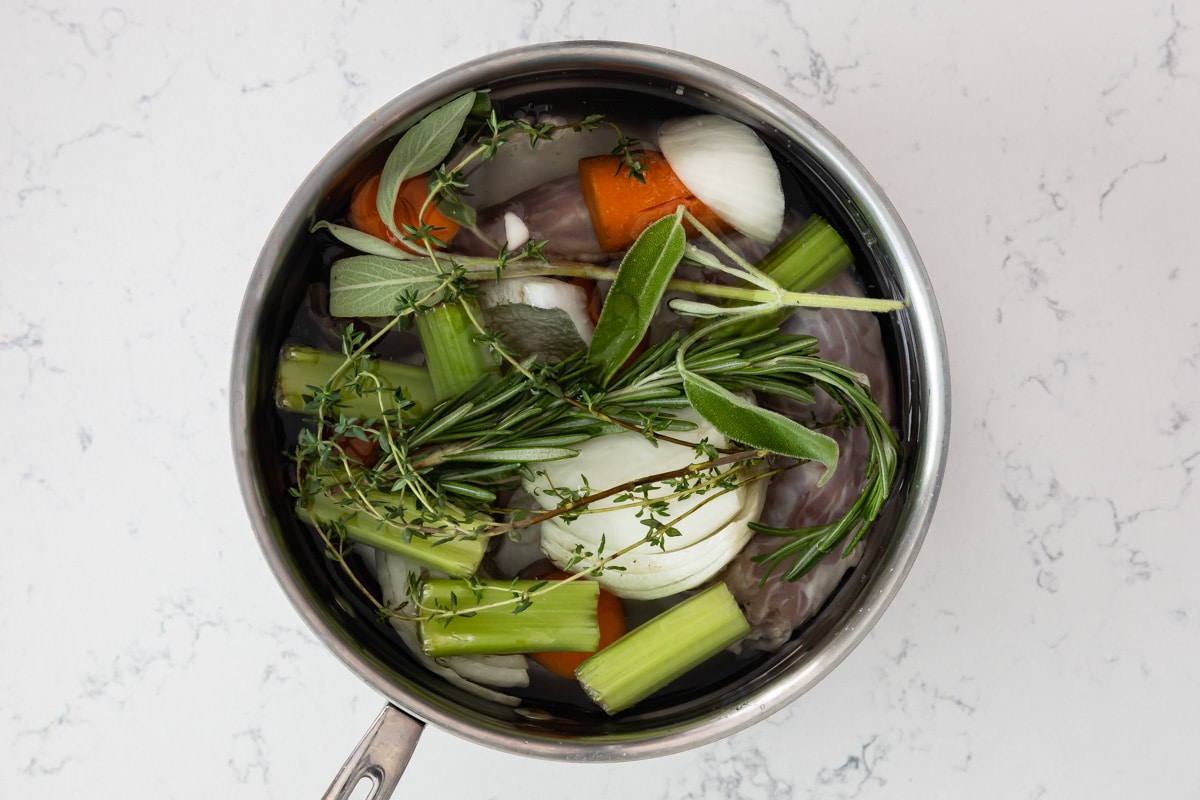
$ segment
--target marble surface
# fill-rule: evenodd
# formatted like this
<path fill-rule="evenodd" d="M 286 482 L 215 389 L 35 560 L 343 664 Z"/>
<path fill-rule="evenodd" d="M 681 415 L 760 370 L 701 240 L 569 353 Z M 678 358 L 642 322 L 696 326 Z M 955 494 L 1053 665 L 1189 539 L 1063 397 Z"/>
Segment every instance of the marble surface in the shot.
<path fill-rule="evenodd" d="M 1200 715 L 1200 536 L 1200 278 L 1195 266 L 1200 215 L 1200 1 L 843 2 L 839 3 L 519 2 L 436 4 L 346 2 L 34 2 L 0 6 L 0 375 L 6 424 L 0 428 L 4 548 L 0 571 L 0 797 L 290 798 L 319 795 L 383 702 L 318 644 L 289 606 L 257 550 L 234 478 L 227 413 L 231 334 L 249 270 L 278 211 L 316 160 L 351 126 L 408 86 L 475 55 L 533 41 L 599 37 L 657 44 L 721 61 L 793 99 L 845 141 L 881 183 L 909 226 L 938 294 L 951 350 L 954 413 L 949 470 L 935 520 L 915 569 L 880 625 L 836 672 L 789 708 L 741 734 L 686 754 L 627 764 L 577 766 L 507 757 L 429 729 L 401 786 L 407 796 L 519 797 L 533 785 L 583 798 L 1200 798 L 1195 722 Z"/>

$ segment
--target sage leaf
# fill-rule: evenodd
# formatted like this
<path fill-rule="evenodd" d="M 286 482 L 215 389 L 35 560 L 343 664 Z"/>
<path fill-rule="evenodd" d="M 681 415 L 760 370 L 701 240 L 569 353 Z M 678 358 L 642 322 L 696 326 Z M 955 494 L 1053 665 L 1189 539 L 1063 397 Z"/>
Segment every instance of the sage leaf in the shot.
<path fill-rule="evenodd" d="M 374 255 L 361 255 L 338 260 L 331 266 L 330 285 L 330 314 L 336 317 L 378 317 L 395 315 L 401 297 L 417 297 L 432 302 L 441 299 L 439 290 L 444 282 L 444 276 L 437 265 L 427 258 L 402 261 Z"/>
<path fill-rule="evenodd" d="M 605 385 L 632 354 L 646 332 L 672 273 L 682 258 L 687 243 L 679 212 L 653 223 L 644 230 L 627 252 L 618 269 L 618 273 L 606 298 L 588 352 L 588 361 L 600 370 L 600 382 Z"/>
<path fill-rule="evenodd" d="M 751 447 L 799 459 L 820 462 L 827 469 L 818 483 L 823 484 L 832 474 L 837 465 L 839 448 L 833 439 L 781 414 L 757 406 L 710 380 L 685 370 L 682 375 L 685 393 L 693 408 L 728 438 Z"/>
<path fill-rule="evenodd" d="M 467 116 L 475 102 L 476 93 L 469 92 L 430 113 L 406 132 L 396 144 L 383 167 L 377 198 L 377 209 L 382 219 L 398 240 L 402 235 L 395 222 L 395 204 L 400 186 L 405 179 L 427 172 L 442 163 L 451 151 Z"/>
<path fill-rule="evenodd" d="M 407 250 L 380 239 L 370 234 L 349 227 L 323 221 L 317 221 L 309 231 L 314 233 L 323 229 L 327 230 L 339 241 L 363 253 L 401 260 L 412 260 L 422 257 Z"/>
<path fill-rule="evenodd" d="M 477 222 L 477 211 L 457 197 L 442 197 L 437 202 L 438 210 L 447 218 L 470 230 L 476 228 Z"/>

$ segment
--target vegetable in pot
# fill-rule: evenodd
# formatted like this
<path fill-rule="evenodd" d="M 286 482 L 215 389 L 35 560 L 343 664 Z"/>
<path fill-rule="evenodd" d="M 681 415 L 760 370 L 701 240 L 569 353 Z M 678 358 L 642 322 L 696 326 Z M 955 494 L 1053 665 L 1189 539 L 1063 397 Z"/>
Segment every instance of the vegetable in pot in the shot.
<path fill-rule="evenodd" d="M 396 509 L 392 504 L 412 504 L 402 496 L 383 496 L 378 493 L 366 499 L 372 502 L 369 510 L 356 508 L 347 497 L 336 495 L 333 490 L 326 489 L 310 494 L 307 500 L 297 503 L 296 512 L 305 521 L 323 526 L 338 536 L 375 548 L 387 551 L 450 575 L 465 577 L 476 573 L 488 543 L 485 537 L 463 535 L 467 520 L 440 521 L 440 533 L 414 536 L 410 528 L 389 519 Z M 475 523 L 484 522 L 476 516 Z"/>
<path fill-rule="evenodd" d="M 423 252 L 425 248 L 418 246 L 416 237 L 420 234 L 427 235 L 428 242 L 438 247 L 444 247 L 453 240 L 460 227 L 459 223 L 443 215 L 434 204 L 426 204 L 429 193 L 429 180 L 427 175 L 413 176 L 402 183 L 394 203 L 394 227 L 402 234 L 398 237 L 381 218 L 376 205 L 381 175 L 375 174 L 363 180 L 355 189 L 350 208 L 350 222 L 353 227 L 415 253 Z"/>
<path fill-rule="evenodd" d="M 529 685 L 530 681 L 526 659 L 520 655 L 478 655 L 431 657 L 424 653 L 420 643 L 418 621 L 393 613 L 388 620 L 411 653 L 427 669 L 453 684 L 487 700 L 514 707 L 521 703 L 518 697 L 498 690 L 523 688 Z M 379 550 L 375 554 L 375 573 L 380 586 L 381 598 L 388 608 L 404 609 L 416 601 L 409 592 L 415 587 L 419 587 L 422 574 L 430 574 L 416 564 L 396 555 Z"/>
<path fill-rule="evenodd" d="M 585 579 L 535 580 L 502 582 L 476 580 L 467 582 L 437 579 L 424 581 L 421 588 L 419 604 L 427 614 L 420 622 L 422 649 L 430 656 L 524 653 L 562 651 L 595 651 L 600 640 L 597 612 L 599 585 Z M 538 592 L 546 601 L 532 602 L 533 592 Z"/>
<path fill-rule="evenodd" d="M 636 178 L 628 176 L 623 167 L 623 159 L 616 155 L 602 155 L 581 159 L 578 166 L 582 192 L 601 248 L 608 252 L 617 252 L 627 249 L 650 224 L 673 213 L 680 204 L 708 227 L 717 231 L 725 227 L 719 216 L 698 199 L 678 177 L 662 154 L 651 151 L 639 151 L 634 155 L 643 165 Z"/>
<path fill-rule="evenodd" d="M 625 492 L 593 503 L 578 518 L 552 518 L 541 524 L 542 551 L 558 566 L 586 572 L 595 568 L 599 556 L 631 548 L 626 554 L 614 558 L 593 579 L 619 597 L 654 600 L 703 585 L 738 554 L 753 534 L 748 523 L 759 518 L 766 484 L 754 470 L 732 465 L 688 472 L 691 466 L 708 460 L 703 450 L 657 444 L 636 432 L 625 432 L 592 439 L 577 446 L 577 457 L 540 465 L 524 483 L 525 489 L 546 509 L 556 508 L 565 492 L 583 492 L 586 486 L 608 487 L 627 481 L 632 463 L 645 473 L 680 472 L 679 480 L 657 482 L 638 492 Z M 676 418 L 696 424 L 688 437 L 716 449 L 726 448 L 730 442 L 692 409 L 682 409 Z M 634 547 L 650 533 L 660 533 L 652 547 Z M 581 552 L 597 555 L 580 558 Z"/>
<path fill-rule="evenodd" d="M 283 348 L 278 364 L 275 396 L 277 405 L 287 411 L 313 413 L 317 410 L 311 399 L 327 385 L 336 393 L 337 397 L 326 397 L 324 402 L 342 414 L 362 420 L 378 419 L 384 414 L 395 411 L 411 417 L 419 417 L 432 408 L 435 402 L 434 388 L 428 370 L 422 367 L 370 358 L 364 358 L 347 370 L 344 355 L 298 345 L 288 345 Z"/>
<path fill-rule="evenodd" d="M 576 671 L 577 677 L 591 699 L 610 715 L 627 709 L 664 687 L 746 635 L 750 628 L 735 599 L 723 583 L 719 583 L 686 600 L 632 631 L 582 664 Z"/>
<path fill-rule="evenodd" d="M 599 638 L 597 646 L 592 650 L 530 652 L 529 657 L 554 674 L 567 679 L 574 679 L 575 669 L 597 651 L 604 649 L 626 633 L 626 621 L 623 605 L 619 598 L 601 587 L 598 593 L 596 610 Z M 569 578 L 570 573 L 558 571 L 550 573 L 541 577 L 552 580 L 563 580 Z"/>
<path fill-rule="evenodd" d="M 735 229 L 760 242 L 771 243 L 777 238 L 781 230 L 785 206 L 779 170 L 768 148 L 748 126 L 723 116 L 709 114 L 668 120 L 659 129 L 659 144 L 666 159 L 681 181 L 698 199 Z"/>

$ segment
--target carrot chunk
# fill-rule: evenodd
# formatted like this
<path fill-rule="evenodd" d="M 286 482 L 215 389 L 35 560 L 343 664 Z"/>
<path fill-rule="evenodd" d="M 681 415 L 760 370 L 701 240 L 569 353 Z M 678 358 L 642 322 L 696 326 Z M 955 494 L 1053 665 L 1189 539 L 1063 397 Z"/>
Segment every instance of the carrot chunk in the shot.
<path fill-rule="evenodd" d="M 579 172 L 583 195 L 601 248 L 607 252 L 617 252 L 628 248 L 645 228 L 655 221 L 674 212 L 680 203 L 707 228 L 718 232 L 728 230 L 729 226 L 688 190 L 659 152 L 639 150 L 636 155 L 644 165 L 644 183 L 629 175 L 622 165 L 622 157 L 618 155 L 601 155 L 579 160 Z"/>
<path fill-rule="evenodd" d="M 418 221 L 418 214 L 429 192 L 427 174 L 409 178 L 401 183 L 395 206 L 395 225 L 403 232 L 405 224 L 417 229 L 423 224 L 433 228 L 433 234 L 444 243 L 449 243 L 459 230 L 459 224 L 445 216 L 438 210 L 435 203 L 431 203 L 423 218 Z M 376 200 L 380 179 L 378 173 L 365 179 L 355 188 L 351 201 L 349 217 L 350 226 L 413 252 L 421 252 L 421 248 L 414 242 L 397 240 L 378 213 Z"/>
<path fill-rule="evenodd" d="M 626 632 L 624 610 L 620 600 L 602 587 L 599 592 L 597 606 L 597 620 L 599 628 L 599 643 L 597 652 L 618 639 Z M 529 654 L 532 659 L 558 676 L 574 679 L 574 670 L 594 653 L 584 652 L 544 652 Z M 562 580 L 570 576 L 567 572 L 556 571 L 539 577 L 546 580 Z"/>

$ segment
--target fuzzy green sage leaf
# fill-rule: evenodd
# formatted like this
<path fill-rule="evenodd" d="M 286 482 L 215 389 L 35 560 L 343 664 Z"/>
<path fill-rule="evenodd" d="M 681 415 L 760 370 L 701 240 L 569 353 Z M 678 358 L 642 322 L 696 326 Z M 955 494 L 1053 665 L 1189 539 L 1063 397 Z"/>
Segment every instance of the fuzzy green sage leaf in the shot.
<path fill-rule="evenodd" d="M 632 354 L 646 332 L 672 273 L 683 257 L 687 238 L 678 212 L 653 223 L 642 232 L 623 258 L 612 286 L 606 298 L 588 350 L 588 361 L 600 370 L 601 383 L 606 384 Z"/>
<path fill-rule="evenodd" d="M 379 317 L 395 315 L 400 300 L 405 297 L 416 298 L 432 302 L 440 299 L 445 277 L 435 263 L 428 259 L 401 261 L 375 255 L 361 255 L 338 260 L 331 266 L 330 283 L 330 314 L 336 317 Z"/>
<path fill-rule="evenodd" d="M 398 239 L 403 235 L 395 224 L 395 203 L 401 184 L 408 178 L 427 172 L 442 163 L 450 153 L 467 117 L 475 102 L 476 92 L 469 92 L 431 112 L 402 136 L 390 154 L 382 170 L 376 205 L 382 219 Z"/>
<path fill-rule="evenodd" d="M 827 467 L 820 484 L 830 477 L 837 465 L 839 448 L 833 439 L 783 415 L 755 405 L 712 381 L 688 370 L 682 374 L 685 393 L 693 408 L 726 437 L 754 448 L 800 459 L 819 462 Z"/>
<path fill-rule="evenodd" d="M 463 202 L 459 197 L 441 197 L 437 204 L 438 210 L 447 218 L 468 229 L 474 229 L 477 225 L 477 213 L 475 209 Z"/>
<path fill-rule="evenodd" d="M 413 260 L 421 257 L 408 250 L 402 248 L 369 234 L 353 228 L 323 221 L 318 221 L 312 225 L 310 232 L 314 233 L 322 229 L 327 230 L 340 242 L 365 254 L 382 256 L 386 258 L 402 260 Z"/>

